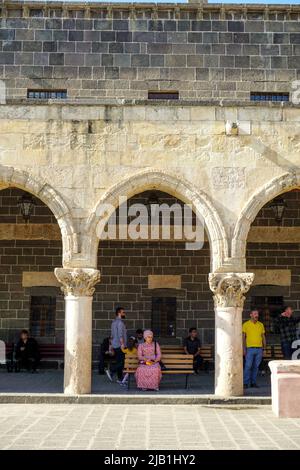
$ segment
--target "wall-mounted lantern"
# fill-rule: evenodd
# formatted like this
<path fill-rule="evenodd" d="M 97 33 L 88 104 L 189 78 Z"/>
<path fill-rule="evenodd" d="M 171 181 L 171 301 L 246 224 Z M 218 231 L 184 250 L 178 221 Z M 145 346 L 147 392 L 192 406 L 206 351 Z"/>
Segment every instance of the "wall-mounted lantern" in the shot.
<path fill-rule="evenodd" d="M 34 206 L 35 206 L 35 202 L 31 195 L 26 193 L 21 197 L 19 198 L 18 203 L 19 208 L 20 206 L 21 213 L 25 222 L 25 223 L 29 223 L 30 218 L 33 212 Z"/>

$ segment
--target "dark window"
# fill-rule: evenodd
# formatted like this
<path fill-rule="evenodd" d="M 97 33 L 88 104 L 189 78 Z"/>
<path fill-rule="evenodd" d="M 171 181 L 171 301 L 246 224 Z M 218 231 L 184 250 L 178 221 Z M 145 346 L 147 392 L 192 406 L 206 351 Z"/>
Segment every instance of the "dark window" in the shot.
<path fill-rule="evenodd" d="M 283 296 L 255 296 L 251 298 L 251 308 L 254 308 L 258 310 L 260 314 L 260 320 L 264 325 L 267 333 L 276 333 L 274 323 L 275 318 L 281 313 L 282 313 L 284 304 L 284 300 Z"/>
<path fill-rule="evenodd" d="M 32 90 L 27 90 L 27 98 L 32 99 L 42 99 L 46 100 L 51 99 L 66 99 L 67 97 L 67 90 L 36 90 L 30 89 Z"/>
<path fill-rule="evenodd" d="M 149 91 L 148 94 L 148 99 L 159 100 L 157 99 L 168 100 L 178 100 L 179 98 L 179 92 L 177 91 Z"/>
<path fill-rule="evenodd" d="M 43 17 L 43 10 L 41 9 L 30 9 L 29 15 L 31 16 L 29 17 Z"/>
<path fill-rule="evenodd" d="M 251 92 L 250 96 L 250 100 L 253 101 L 266 101 L 281 102 L 283 101 L 288 102 L 289 100 L 289 93 L 285 93 L 259 92 Z"/>
<path fill-rule="evenodd" d="M 40 337 L 47 336 L 55 336 L 55 328 L 56 306 L 56 298 L 48 296 L 31 296 L 30 322 L 30 331 L 32 336 L 36 336 Z"/>
<path fill-rule="evenodd" d="M 176 337 L 176 297 L 152 297 L 152 329 L 155 336 L 162 337 Z"/>

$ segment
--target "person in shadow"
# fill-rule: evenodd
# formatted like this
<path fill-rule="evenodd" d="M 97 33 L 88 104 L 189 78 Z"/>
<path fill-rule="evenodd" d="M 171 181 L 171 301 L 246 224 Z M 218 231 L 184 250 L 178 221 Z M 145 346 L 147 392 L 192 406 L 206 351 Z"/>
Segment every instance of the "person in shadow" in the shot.
<path fill-rule="evenodd" d="M 16 346 L 15 357 L 16 361 L 15 366 L 15 371 L 18 372 L 23 368 L 34 373 L 36 372 L 40 359 L 39 347 L 37 342 L 34 338 L 30 337 L 28 331 L 24 329 L 20 333 L 20 338 Z"/>

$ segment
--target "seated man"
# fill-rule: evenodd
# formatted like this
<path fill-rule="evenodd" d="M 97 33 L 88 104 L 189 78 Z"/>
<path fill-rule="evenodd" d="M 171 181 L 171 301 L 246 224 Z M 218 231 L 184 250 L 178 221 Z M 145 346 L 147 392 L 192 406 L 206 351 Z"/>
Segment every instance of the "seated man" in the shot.
<path fill-rule="evenodd" d="M 100 350 L 99 365 L 99 374 L 103 375 L 104 373 L 105 375 L 105 362 L 107 363 L 111 361 L 111 360 L 114 356 L 114 352 L 111 344 L 112 340 L 111 337 L 108 337 L 103 340 Z"/>
<path fill-rule="evenodd" d="M 36 372 L 37 367 L 40 359 L 40 356 L 38 344 L 34 338 L 29 337 L 28 331 L 24 329 L 20 334 L 20 339 L 17 344 L 16 349 L 16 372 L 19 372 L 21 368 L 25 368 L 29 371 Z"/>
<path fill-rule="evenodd" d="M 141 329 L 137 329 L 136 332 L 135 336 L 137 345 L 142 344 L 144 343 L 143 330 Z"/>
<path fill-rule="evenodd" d="M 185 339 L 184 340 L 183 344 L 185 353 L 190 354 L 194 356 L 194 370 L 197 375 L 201 366 L 203 362 L 203 358 L 201 357 L 200 352 L 201 343 L 199 338 L 198 337 L 198 333 L 196 328 L 194 327 L 193 327 L 189 329 L 189 336 Z"/>

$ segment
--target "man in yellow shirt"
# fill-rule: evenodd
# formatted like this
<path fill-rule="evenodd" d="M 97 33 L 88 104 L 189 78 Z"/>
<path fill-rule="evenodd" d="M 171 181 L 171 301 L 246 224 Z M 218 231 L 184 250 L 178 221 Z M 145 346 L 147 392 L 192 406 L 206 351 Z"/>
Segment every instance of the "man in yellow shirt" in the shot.
<path fill-rule="evenodd" d="M 263 350 L 266 346 L 265 329 L 263 323 L 258 321 L 259 313 L 256 309 L 250 312 L 250 319 L 244 323 L 242 328 L 243 334 L 243 342 L 245 359 L 244 374 L 244 388 L 252 387 L 259 388 L 256 382 L 259 366 L 262 360 L 263 354 Z"/>

